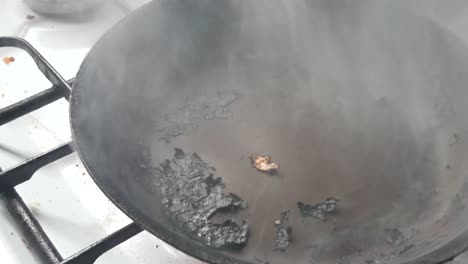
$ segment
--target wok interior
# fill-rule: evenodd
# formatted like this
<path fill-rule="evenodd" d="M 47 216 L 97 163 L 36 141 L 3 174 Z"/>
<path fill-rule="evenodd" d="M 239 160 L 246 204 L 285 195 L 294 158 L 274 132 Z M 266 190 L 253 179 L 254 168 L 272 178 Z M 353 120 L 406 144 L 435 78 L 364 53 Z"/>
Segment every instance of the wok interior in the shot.
<path fill-rule="evenodd" d="M 100 41 L 85 61 L 74 88 L 73 102 L 82 106 L 71 111 L 72 125 L 81 155 L 98 183 L 123 209 L 140 217 L 146 228 L 187 250 L 195 243 L 170 221 L 159 200 L 161 196 L 149 169 L 172 157 L 176 146 L 188 153 L 195 152 L 216 169 L 216 176 L 221 177 L 228 189 L 248 202 L 246 218 L 250 226 L 250 236 L 247 244 L 241 251 L 221 251 L 222 255 L 249 262 L 268 260 L 272 263 L 332 263 L 345 260 L 355 263 L 376 259 L 397 263 L 414 259 L 443 245 L 464 231 L 467 214 L 462 202 L 466 199 L 465 172 L 467 122 L 465 116 L 468 77 L 464 73 L 468 61 L 465 46 L 429 19 L 415 15 L 397 4 L 386 3 L 321 1 L 273 1 L 238 1 L 165 1 L 148 6 L 122 24 Z M 300 216 L 296 202 L 315 203 L 332 196 L 340 199 L 338 212 L 325 222 Z M 284 210 L 291 210 L 293 243 L 285 252 L 274 252 L 275 229 L 274 222 Z M 281 166 L 277 175 L 262 174 L 251 167 L 247 157 L 249 153 L 268 154 Z M 386 239 L 386 231 L 396 228 L 405 239 L 394 245 Z M 150 24 L 152 30 L 141 30 Z"/>

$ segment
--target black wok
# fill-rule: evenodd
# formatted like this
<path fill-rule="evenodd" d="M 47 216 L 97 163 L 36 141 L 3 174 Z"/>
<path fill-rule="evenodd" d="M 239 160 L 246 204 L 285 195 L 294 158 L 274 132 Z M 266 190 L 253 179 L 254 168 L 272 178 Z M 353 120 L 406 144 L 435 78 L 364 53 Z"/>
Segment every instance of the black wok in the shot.
<path fill-rule="evenodd" d="M 417 10 L 399 1 L 304 1 L 166 0 L 151 2 L 127 17 L 98 41 L 82 64 L 72 90 L 70 116 L 73 134 L 80 156 L 95 181 L 114 203 L 144 228 L 176 247 L 203 260 L 219 263 L 405 263 L 436 263 L 456 254 L 466 248 L 468 213 L 466 206 L 468 185 L 468 103 L 468 51 L 466 44 Z M 173 220 L 163 204 L 164 194 L 156 183 L 155 168 L 174 155 L 175 147 L 196 154 L 216 169 L 215 175 L 222 178 L 226 192 L 235 193 L 248 203 L 242 217 L 249 223 L 249 235 L 246 245 L 236 249 L 218 249 L 207 246 Z M 325 221 L 301 215 L 296 202 L 315 203 L 334 196 L 339 199 L 338 210 Z M 292 244 L 283 252 L 273 250 L 276 228 L 274 222 L 284 210 L 291 210 Z M 280 166 L 277 174 L 271 175 L 255 170 L 248 161 L 248 153 L 269 154 Z"/>

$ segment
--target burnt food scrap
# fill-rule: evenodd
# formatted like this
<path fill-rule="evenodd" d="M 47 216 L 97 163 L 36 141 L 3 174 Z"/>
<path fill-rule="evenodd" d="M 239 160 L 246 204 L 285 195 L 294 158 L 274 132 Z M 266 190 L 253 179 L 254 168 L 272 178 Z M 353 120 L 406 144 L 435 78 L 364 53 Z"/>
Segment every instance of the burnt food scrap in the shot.
<path fill-rule="evenodd" d="M 318 203 L 314 205 L 305 204 L 301 202 L 298 202 L 297 204 L 302 215 L 307 216 L 311 216 L 323 221 L 326 221 L 328 215 L 334 213 L 337 209 L 337 204 L 339 200 L 335 198 L 327 198 L 325 202 Z"/>
<path fill-rule="evenodd" d="M 224 185 L 220 178 L 214 178 L 214 168 L 211 167 L 195 153 L 190 155 L 186 154 L 180 149 L 175 149 L 175 153 L 172 160 L 167 160 L 155 169 L 157 184 L 165 198 L 162 201 L 174 222 L 185 230 L 193 237 L 208 246 L 216 248 L 236 248 L 245 244 L 248 236 L 248 226 L 246 222 L 232 219 L 228 219 L 222 223 L 213 223 L 209 220 L 216 212 L 227 210 L 233 212 L 247 208 L 246 202 L 236 195 L 223 193 Z"/>
<path fill-rule="evenodd" d="M 267 155 L 251 154 L 249 154 L 249 158 L 252 165 L 252 167 L 256 168 L 257 170 L 265 173 L 274 174 L 278 171 L 279 167 L 279 165 L 278 164 L 271 161 L 271 156 Z"/>
<path fill-rule="evenodd" d="M 282 212 L 281 211 L 280 218 L 274 222 L 277 229 L 276 232 L 276 238 L 275 245 L 273 248 L 274 251 L 285 251 L 290 244 L 291 242 L 292 228 L 289 222 L 290 210 Z"/>
<path fill-rule="evenodd" d="M 388 244 L 397 245 L 401 244 L 404 240 L 404 238 L 403 234 L 399 229 L 395 228 L 385 228 L 384 231 L 384 238 L 385 240 Z"/>

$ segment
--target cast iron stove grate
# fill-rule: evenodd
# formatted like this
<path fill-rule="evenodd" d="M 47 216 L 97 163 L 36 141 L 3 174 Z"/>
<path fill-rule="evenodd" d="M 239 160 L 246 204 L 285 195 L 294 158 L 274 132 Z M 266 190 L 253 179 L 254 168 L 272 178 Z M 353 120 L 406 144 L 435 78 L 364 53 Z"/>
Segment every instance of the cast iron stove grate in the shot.
<path fill-rule="evenodd" d="M 88 264 L 93 263 L 104 253 L 142 231 L 140 227 L 134 223 L 128 225 L 89 246 L 81 251 L 65 259 L 60 254 L 19 194 L 15 191 L 15 186 L 29 180 L 36 171 L 42 167 L 74 152 L 73 140 L 30 159 L 4 171 L 0 170 L 0 200 L 6 207 L 20 228 L 29 245 L 43 263 L 60 264 Z M 39 69 L 54 86 L 0 110 L 0 126 L 5 124 L 55 101 L 62 98 L 69 100 L 72 80 L 65 81 L 58 73 L 44 58 L 38 51 L 25 40 L 12 37 L 0 37 L 0 47 L 12 47 L 19 48 L 25 51 L 32 57 Z"/>

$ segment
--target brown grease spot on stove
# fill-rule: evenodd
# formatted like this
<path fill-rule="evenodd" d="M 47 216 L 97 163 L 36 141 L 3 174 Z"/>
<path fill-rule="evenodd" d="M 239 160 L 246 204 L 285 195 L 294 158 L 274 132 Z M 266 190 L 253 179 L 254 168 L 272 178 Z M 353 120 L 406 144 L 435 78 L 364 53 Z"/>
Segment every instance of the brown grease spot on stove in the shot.
<path fill-rule="evenodd" d="M 7 57 L 5 57 L 3 58 L 3 62 L 7 65 L 8 65 L 15 61 L 15 58 L 11 56 Z"/>
<path fill-rule="evenodd" d="M 30 250 L 31 249 L 29 245 L 25 239 L 23 238 L 21 239 L 22 241 L 25 245 L 28 250 Z"/>

